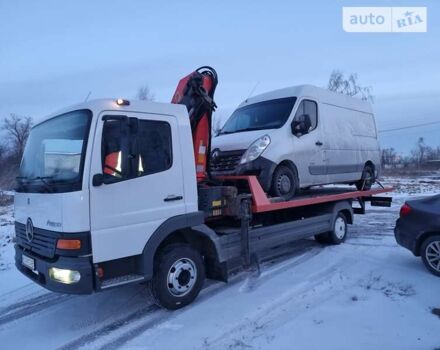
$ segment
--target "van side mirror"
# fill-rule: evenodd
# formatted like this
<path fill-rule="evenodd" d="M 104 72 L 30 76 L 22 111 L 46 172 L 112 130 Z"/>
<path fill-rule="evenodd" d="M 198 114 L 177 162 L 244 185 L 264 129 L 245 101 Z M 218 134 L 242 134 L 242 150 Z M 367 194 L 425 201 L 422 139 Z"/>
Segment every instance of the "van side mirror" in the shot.
<path fill-rule="evenodd" d="M 298 137 L 308 133 L 310 129 L 311 125 L 311 120 L 309 115 L 308 114 L 304 114 L 299 116 L 294 119 L 291 125 L 292 134 L 293 134 Z"/>
<path fill-rule="evenodd" d="M 104 182 L 104 178 L 103 174 L 95 174 L 92 179 L 92 185 L 96 187 L 101 186 Z"/>

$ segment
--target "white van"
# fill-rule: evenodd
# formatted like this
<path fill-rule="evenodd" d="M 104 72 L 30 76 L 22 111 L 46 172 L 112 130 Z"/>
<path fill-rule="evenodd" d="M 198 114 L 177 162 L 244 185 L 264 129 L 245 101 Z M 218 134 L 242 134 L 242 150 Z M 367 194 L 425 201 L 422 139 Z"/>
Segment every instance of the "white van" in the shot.
<path fill-rule="evenodd" d="M 212 141 L 210 169 L 212 176 L 246 174 L 257 175 L 264 190 L 275 197 L 292 198 L 300 189 L 318 185 L 338 183 L 355 184 L 359 190 L 370 189 L 380 173 L 380 153 L 374 116 L 369 102 L 309 85 L 302 85 L 269 92 L 245 100 L 233 113 L 219 133 Z"/>

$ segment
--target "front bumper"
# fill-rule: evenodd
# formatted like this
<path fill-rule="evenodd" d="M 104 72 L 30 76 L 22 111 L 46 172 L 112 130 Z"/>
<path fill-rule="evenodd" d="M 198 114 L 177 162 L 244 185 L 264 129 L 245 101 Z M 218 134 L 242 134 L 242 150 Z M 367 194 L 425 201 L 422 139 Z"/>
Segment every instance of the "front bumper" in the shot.
<path fill-rule="evenodd" d="M 15 246 L 15 263 L 18 270 L 26 276 L 43 287 L 54 292 L 72 294 L 89 294 L 93 293 L 95 284 L 95 275 L 93 265 L 90 257 L 64 257 L 60 256 L 53 259 L 43 258 L 31 252 L 25 251 L 17 244 Z M 52 267 L 74 270 L 79 272 L 81 276 L 79 281 L 77 283 L 69 284 L 62 283 L 52 280 L 49 276 L 49 269 Z M 30 258 L 34 259 L 35 265 L 35 272 L 22 264 L 23 254 Z"/>
<path fill-rule="evenodd" d="M 217 176 L 238 175 L 257 175 L 259 181 L 264 191 L 268 192 L 271 188 L 272 176 L 277 164 L 261 156 L 253 161 L 244 164 L 240 164 L 232 171 L 214 171 L 210 174 L 215 177 Z"/>

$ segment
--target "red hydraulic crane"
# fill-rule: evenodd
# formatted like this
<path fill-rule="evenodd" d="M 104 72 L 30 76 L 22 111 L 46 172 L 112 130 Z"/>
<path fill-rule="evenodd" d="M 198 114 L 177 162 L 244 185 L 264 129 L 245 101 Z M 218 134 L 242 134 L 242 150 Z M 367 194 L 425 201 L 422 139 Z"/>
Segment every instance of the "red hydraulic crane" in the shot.
<path fill-rule="evenodd" d="M 208 165 L 210 153 L 212 118 L 212 113 L 216 107 L 213 97 L 218 81 L 216 72 L 212 67 L 205 66 L 199 68 L 180 80 L 173 97 L 171 103 L 186 105 L 189 115 L 192 132 L 197 180 L 199 182 L 209 179 L 208 170 Z"/>

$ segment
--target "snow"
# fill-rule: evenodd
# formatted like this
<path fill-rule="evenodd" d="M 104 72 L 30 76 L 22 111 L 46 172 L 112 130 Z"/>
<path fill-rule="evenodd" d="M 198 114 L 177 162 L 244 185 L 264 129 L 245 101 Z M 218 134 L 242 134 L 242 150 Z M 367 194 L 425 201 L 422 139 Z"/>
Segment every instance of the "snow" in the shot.
<path fill-rule="evenodd" d="M 440 280 L 425 269 L 421 261 L 395 242 L 393 231 L 399 208 L 406 199 L 437 193 L 440 188 L 440 179 L 434 177 L 415 179 L 384 178 L 384 183 L 396 186 L 392 208 L 367 208 L 367 215 L 356 217 L 346 243 L 339 246 L 321 246 L 313 240 L 302 240 L 292 245 L 291 253 L 262 264 L 259 277 L 255 272 L 242 272 L 234 276 L 228 284 L 210 281 L 193 305 L 172 313 L 155 307 L 143 285 L 130 286 L 88 296 L 71 296 L 51 293 L 31 282 L 16 271 L 13 264 L 13 226 L 12 207 L 0 208 L 0 331 L 1 347 L 9 349 L 30 349 L 35 347 L 49 349 L 280 349 L 369 349 L 373 348 L 396 349 L 434 349 L 440 347 L 440 317 L 433 313 L 433 308 L 440 308 Z"/>

